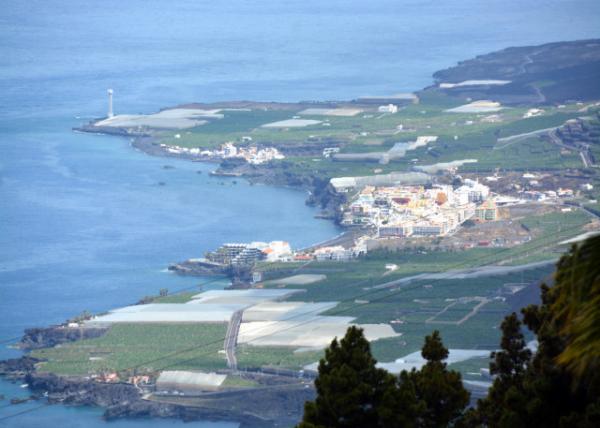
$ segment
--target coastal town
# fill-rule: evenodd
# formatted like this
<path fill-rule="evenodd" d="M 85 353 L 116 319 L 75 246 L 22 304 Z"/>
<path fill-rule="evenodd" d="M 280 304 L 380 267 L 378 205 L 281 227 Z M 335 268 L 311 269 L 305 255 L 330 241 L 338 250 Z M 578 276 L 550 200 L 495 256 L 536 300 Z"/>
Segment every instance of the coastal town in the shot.
<path fill-rule="evenodd" d="M 574 84 L 570 74 L 562 81 L 555 71 L 528 73 L 531 60 L 544 70 L 552 60 L 540 61 L 544 47 L 526 47 L 525 53 L 516 55 L 522 75 L 491 78 L 475 63 L 473 72 L 452 75 L 452 70 L 442 70 L 433 84 L 416 93 L 359 97 L 346 101 L 259 102 L 241 101 L 184 104 L 147 114 L 114 114 L 112 89 L 108 89 L 108 115 L 76 126 L 75 131 L 121 136 L 126 145 L 162 159 L 151 162 L 154 173 L 135 174 L 131 181 L 143 179 L 144 197 L 197 202 L 185 218 L 168 216 L 170 208 L 152 213 L 165 234 L 146 233 L 139 241 L 157 243 L 130 257 L 149 262 L 122 282 L 140 288 L 123 294 L 133 299 L 100 309 L 79 307 L 61 324 L 28 329 L 16 346 L 28 352 L 23 357 L 0 362 L 0 372 L 54 402 L 104 405 L 107 418 L 149 416 L 225 420 L 233 417 L 260 426 L 266 421 L 291 427 L 297 423 L 305 401 L 315 398 L 314 380 L 325 349 L 354 325 L 363 330 L 379 366 L 394 374 L 423 367 L 420 350 L 425 336 L 439 329 L 449 350 L 448 368 L 459 371 L 474 398 L 483 397 L 494 380 L 488 368 L 490 352 L 497 349 L 503 317 L 535 301 L 540 283 L 553 274 L 555 261 L 575 243 L 600 232 L 600 178 L 597 159 L 600 154 L 600 101 L 590 96 L 575 99 L 549 87 Z M 182 251 L 160 258 L 160 267 L 147 259 L 172 229 L 194 241 L 184 249 L 176 241 L 168 246 Z M 262 199 L 260 184 L 295 189 L 300 204 L 288 208 L 276 197 L 269 202 Z M 301 214 L 327 224 L 328 235 L 299 240 L 308 227 L 289 227 Z M 244 207 L 248 200 L 264 209 L 265 226 L 256 229 Z M 216 191 L 216 204 L 194 188 L 180 194 L 173 191 L 187 181 Z M 227 196 L 235 203 L 231 214 L 207 220 Z M 157 281 L 136 285 L 138 273 L 155 267 Z M 211 228 L 226 230 L 225 234 L 206 237 Z M 109 295 L 113 290 L 107 281 L 98 286 Z M 287 224 L 274 232 L 271 221 Z M 584 52 L 600 51 L 582 42 Z M 232 190 L 248 198 L 230 197 Z"/>
<path fill-rule="evenodd" d="M 520 220 L 525 212 L 531 215 L 547 213 L 566 215 L 575 211 L 582 192 L 590 192 L 594 187 L 589 183 L 582 183 L 579 189 L 560 187 L 552 189 L 552 184 L 543 183 L 544 176 L 525 173 L 515 178 L 508 194 L 495 193 L 490 186 L 498 190 L 502 177 L 490 176 L 483 178 L 491 185 L 485 185 L 476 180 L 451 174 L 445 178 L 460 184 L 376 185 L 367 184 L 356 188 L 349 194 L 346 189 L 340 190 L 348 200 L 337 208 L 341 211 L 340 225 L 345 232 L 332 240 L 304 249 L 295 249 L 286 241 L 235 243 L 225 243 L 217 249 L 207 252 L 203 258 L 194 258 L 169 266 L 172 271 L 182 274 L 226 274 L 234 278 L 239 288 L 262 282 L 264 268 L 270 264 L 290 264 L 320 262 L 349 262 L 366 255 L 371 251 L 425 248 L 432 250 L 467 250 L 474 247 L 512 247 L 528 242 L 536 237 L 536 233 L 521 226 Z M 600 227 L 600 223 L 596 220 L 590 225 L 591 231 Z M 525 183 L 526 190 L 516 182 Z"/>

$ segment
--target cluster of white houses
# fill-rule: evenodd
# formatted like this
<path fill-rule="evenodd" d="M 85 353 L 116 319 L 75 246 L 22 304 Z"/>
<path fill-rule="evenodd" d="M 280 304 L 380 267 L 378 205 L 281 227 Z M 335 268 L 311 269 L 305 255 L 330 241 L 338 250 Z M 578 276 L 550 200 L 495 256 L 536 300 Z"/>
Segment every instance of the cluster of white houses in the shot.
<path fill-rule="evenodd" d="M 182 154 L 190 156 L 194 156 L 205 159 L 223 159 L 238 158 L 243 159 L 250 164 L 256 165 L 268 162 L 274 160 L 284 159 L 285 157 L 277 148 L 271 147 L 258 148 L 257 146 L 239 147 L 230 142 L 222 144 L 219 149 L 213 150 L 203 150 L 199 148 L 189 148 L 172 145 L 161 144 L 161 147 L 171 154 Z"/>
<path fill-rule="evenodd" d="M 455 189 L 449 185 L 435 185 L 429 188 L 422 186 L 398 186 L 382 187 L 366 186 L 356 197 L 345 212 L 342 225 L 367 225 L 376 227 L 380 238 L 396 237 L 443 236 L 455 230 L 465 221 L 472 218 L 484 221 L 497 220 L 497 208 L 494 201 L 489 198 L 489 187 L 467 179 L 463 185 Z"/>

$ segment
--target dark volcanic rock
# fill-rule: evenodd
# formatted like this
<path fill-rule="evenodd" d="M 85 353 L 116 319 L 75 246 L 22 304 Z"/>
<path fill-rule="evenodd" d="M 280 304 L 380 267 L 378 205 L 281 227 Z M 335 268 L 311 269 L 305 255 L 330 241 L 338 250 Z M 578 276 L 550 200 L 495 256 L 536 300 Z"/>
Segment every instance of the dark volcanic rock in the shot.
<path fill-rule="evenodd" d="M 15 375 L 28 373 L 34 371 L 36 363 L 40 361 L 40 360 L 31 357 L 25 356 L 20 358 L 4 360 L 5 361 L 0 361 L 0 375 Z"/>
<path fill-rule="evenodd" d="M 502 85 L 461 86 L 442 90 L 449 95 L 463 98 L 480 99 L 493 99 L 506 104 L 533 104 L 558 103 L 574 100 L 593 100 L 600 97 L 600 39 L 551 43 L 537 46 L 512 47 L 459 62 L 456 66 L 436 72 L 433 76 L 436 82 L 456 83 L 468 80 L 483 80 L 490 79 L 509 80 L 510 84 Z"/>
<path fill-rule="evenodd" d="M 74 328 L 59 326 L 45 328 L 35 328 L 27 329 L 19 345 L 24 349 L 35 349 L 52 347 L 58 344 L 80 340 L 99 337 L 105 334 L 109 328 Z"/>
<path fill-rule="evenodd" d="M 81 378 L 67 378 L 45 373 L 30 373 L 25 379 L 31 389 L 36 392 L 48 392 L 48 399 L 50 403 L 62 402 L 67 404 L 84 405 L 94 405 L 106 407 L 117 405 L 127 405 L 140 399 L 140 393 L 136 387 L 130 384 L 119 383 L 115 384 L 100 383 L 92 380 Z"/>
<path fill-rule="evenodd" d="M 128 404 L 111 406 L 107 408 L 104 414 L 104 418 L 108 420 L 113 420 L 123 418 L 174 418 L 183 420 L 189 422 L 199 420 L 222 421 L 240 421 L 242 428 L 253 428 L 263 427 L 267 428 L 273 426 L 273 422 L 251 415 L 238 415 L 229 411 L 224 410 L 196 407 L 191 407 L 173 404 L 139 400 Z"/>

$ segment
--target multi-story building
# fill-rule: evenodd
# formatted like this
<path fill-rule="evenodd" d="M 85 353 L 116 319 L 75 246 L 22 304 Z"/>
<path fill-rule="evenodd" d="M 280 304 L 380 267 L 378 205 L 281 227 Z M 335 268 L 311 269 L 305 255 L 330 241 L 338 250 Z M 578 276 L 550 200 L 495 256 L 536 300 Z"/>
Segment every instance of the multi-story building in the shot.
<path fill-rule="evenodd" d="M 379 237 L 383 238 L 388 237 L 410 237 L 413 233 L 413 224 L 409 222 L 403 222 L 397 223 L 383 225 L 378 228 L 378 233 Z"/>
<path fill-rule="evenodd" d="M 480 205 L 475 209 L 475 218 L 480 221 L 495 221 L 498 217 L 498 210 L 495 201 L 491 199 L 488 199 Z"/>
<path fill-rule="evenodd" d="M 437 185 L 427 189 L 421 186 L 411 186 L 365 187 L 350 205 L 344 215 L 343 225 L 367 224 L 376 226 L 380 237 L 438 236 L 448 234 L 455 230 L 465 221 L 475 215 L 476 202 L 488 199 L 489 189 L 475 181 L 465 180 L 465 185 L 455 190 L 450 185 Z"/>

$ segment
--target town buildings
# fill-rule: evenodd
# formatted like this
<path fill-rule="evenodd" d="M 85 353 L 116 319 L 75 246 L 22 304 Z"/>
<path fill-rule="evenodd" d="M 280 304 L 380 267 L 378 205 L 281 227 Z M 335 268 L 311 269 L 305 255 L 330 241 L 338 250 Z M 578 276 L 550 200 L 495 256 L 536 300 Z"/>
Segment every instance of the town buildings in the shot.
<path fill-rule="evenodd" d="M 475 181 L 465 180 L 463 185 L 455 189 L 449 185 L 435 185 L 428 188 L 421 186 L 392 186 L 382 187 L 366 186 L 360 191 L 344 213 L 342 224 L 349 226 L 354 225 L 371 226 L 377 229 L 377 234 L 379 238 L 400 237 L 412 237 L 443 236 L 454 231 L 465 221 L 473 217 L 479 209 L 482 220 L 496 219 L 498 213 L 494 202 L 489 202 L 483 208 L 478 208 L 489 199 L 489 188 Z"/>
<path fill-rule="evenodd" d="M 480 221 L 495 221 L 498 217 L 498 211 L 495 200 L 489 199 L 484 202 L 476 208 L 475 213 L 475 218 Z"/>
<path fill-rule="evenodd" d="M 257 165 L 265 163 L 274 160 L 280 160 L 286 158 L 277 148 L 271 147 L 258 148 L 257 146 L 239 147 L 228 141 L 218 149 L 214 150 L 202 150 L 199 148 L 189 148 L 172 145 L 161 144 L 161 147 L 169 153 L 177 155 L 185 155 L 207 160 L 228 159 L 234 158 L 243 159 L 250 164 Z"/>

